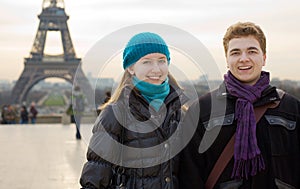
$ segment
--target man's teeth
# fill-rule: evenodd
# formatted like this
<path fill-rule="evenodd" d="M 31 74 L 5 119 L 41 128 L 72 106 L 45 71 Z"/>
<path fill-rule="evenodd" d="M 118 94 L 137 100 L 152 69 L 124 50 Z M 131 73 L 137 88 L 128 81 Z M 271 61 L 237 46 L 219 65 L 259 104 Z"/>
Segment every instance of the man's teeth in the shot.
<path fill-rule="evenodd" d="M 237 67 L 242 70 L 246 70 L 251 68 L 251 66 L 239 66 L 241 67 Z"/>

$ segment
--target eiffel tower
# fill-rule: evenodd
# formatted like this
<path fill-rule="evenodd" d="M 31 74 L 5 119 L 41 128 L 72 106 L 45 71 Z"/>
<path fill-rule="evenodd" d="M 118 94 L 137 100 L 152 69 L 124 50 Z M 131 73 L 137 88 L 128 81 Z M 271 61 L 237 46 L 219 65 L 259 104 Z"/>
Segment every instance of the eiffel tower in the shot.
<path fill-rule="evenodd" d="M 24 70 L 13 88 L 11 96 L 12 103 L 20 104 L 26 100 L 28 93 L 34 85 L 38 83 L 38 82 L 47 78 L 60 78 L 80 87 L 83 92 L 92 91 L 92 88 L 81 67 L 81 58 L 77 58 L 76 55 L 68 28 L 67 21 L 70 17 L 65 12 L 63 0 L 43 0 L 43 8 L 41 14 L 37 16 L 40 20 L 39 25 L 30 55 L 29 57 L 24 59 Z M 61 37 L 63 48 L 63 54 L 57 55 L 48 55 L 44 53 L 46 37 L 47 37 L 47 32 L 54 32 L 61 32 Z M 88 102 L 92 104 L 92 97 L 88 95 Z M 76 76 L 76 82 L 75 79 L 75 74 Z"/>

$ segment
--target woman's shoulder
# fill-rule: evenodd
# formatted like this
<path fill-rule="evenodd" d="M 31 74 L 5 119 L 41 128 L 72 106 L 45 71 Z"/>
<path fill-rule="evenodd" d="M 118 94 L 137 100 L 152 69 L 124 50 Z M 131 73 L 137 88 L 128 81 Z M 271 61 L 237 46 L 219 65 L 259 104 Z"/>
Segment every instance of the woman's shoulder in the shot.
<path fill-rule="evenodd" d="M 122 117 L 122 111 L 119 106 L 121 105 L 117 102 L 116 102 L 108 104 L 103 110 L 102 110 L 97 119 L 93 129 L 93 132 L 99 131 L 101 127 L 102 128 L 105 128 L 106 131 L 110 133 L 116 133 L 116 135 L 119 131 L 121 121 Z M 124 110 L 123 111 L 124 113 Z"/>

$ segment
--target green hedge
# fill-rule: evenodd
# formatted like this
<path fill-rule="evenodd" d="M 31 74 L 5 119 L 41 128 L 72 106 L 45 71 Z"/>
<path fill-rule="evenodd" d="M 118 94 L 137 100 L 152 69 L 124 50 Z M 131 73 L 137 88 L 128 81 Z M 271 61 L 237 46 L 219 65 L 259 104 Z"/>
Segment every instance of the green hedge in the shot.
<path fill-rule="evenodd" d="M 50 94 L 48 98 L 45 100 L 44 105 L 47 106 L 62 106 L 66 105 L 66 103 L 62 95 L 52 94 Z"/>

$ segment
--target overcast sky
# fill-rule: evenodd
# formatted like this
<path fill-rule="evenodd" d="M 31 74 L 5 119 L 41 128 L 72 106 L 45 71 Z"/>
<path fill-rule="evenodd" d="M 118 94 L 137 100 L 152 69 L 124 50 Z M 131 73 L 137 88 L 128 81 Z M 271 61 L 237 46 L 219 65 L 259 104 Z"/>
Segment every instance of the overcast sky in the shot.
<path fill-rule="evenodd" d="M 84 58 L 87 53 L 98 41 L 116 31 L 132 25 L 148 23 L 155 23 L 164 24 L 178 28 L 189 33 L 201 41 L 211 54 L 217 65 L 221 73 L 226 73 L 226 66 L 222 43 L 222 38 L 228 26 L 239 21 L 251 21 L 256 23 L 261 26 L 265 33 L 267 38 L 267 65 L 264 70 L 271 71 L 271 76 L 283 79 L 300 80 L 299 72 L 300 70 L 300 11 L 300 1 L 296 0 L 288 0 L 284 1 L 274 0 L 256 0 L 248 1 L 226 0 L 208 0 L 204 1 L 196 0 L 96 0 L 81 1 L 83 0 L 65 0 L 65 11 L 70 17 L 68 24 L 74 46 L 78 57 Z M 24 1 L 0 0 L 0 54 L 1 58 L 0 65 L 0 80 L 17 80 L 22 72 L 24 65 L 24 57 L 28 57 L 36 34 L 39 22 L 37 15 L 41 13 L 43 0 L 28 0 Z M 59 48 L 54 48 L 50 45 L 45 49 L 51 53 L 55 53 Z M 86 73 L 92 71 L 84 67 Z M 50 36 L 53 40 L 56 39 L 56 35 Z"/>

